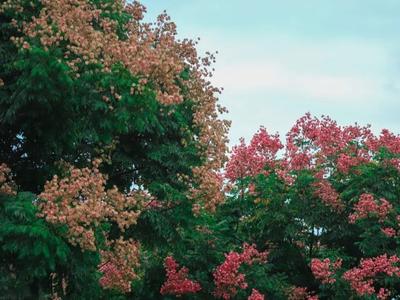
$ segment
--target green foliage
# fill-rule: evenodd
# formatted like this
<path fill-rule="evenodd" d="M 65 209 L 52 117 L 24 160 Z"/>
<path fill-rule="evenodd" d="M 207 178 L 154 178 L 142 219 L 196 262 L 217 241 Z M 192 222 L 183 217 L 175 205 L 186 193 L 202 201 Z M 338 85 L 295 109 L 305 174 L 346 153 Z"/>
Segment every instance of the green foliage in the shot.
<path fill-rule="evenodd" d="M 0 269 L 0 291 L 3 297 L 10 299 L 32 298 L 41 299 L 48 297 L 51 289 L 51 282 L 50 277 L 52 273 L 57 273 L 68 281 L 67 287 L 69 299 L 90 299 L 101 291 L 98 282 L 99 275 L 97 271 L 97 266 L 99 262 L 97 255 L 90 253 L 84 253 L 79 249 L 71 247 L 54 229 L 41 218 L 37 217 L 38 210 L 34 204 L 37 196 L 27 192 L 23 192 L 14 196 L 0 195 L 0 217 L 2 221 L 0 225 Z"/>
<path fill-rule="evenodd" d="M 194 268 L 194 263 L 189 264 L 195 254 L 207 248 L 205 241 L 193 244 L 205 237 L 196 237 L 191 241 L 191 235 L 196 233 L 196 226 L 204 224 L 205 220 L 193 219 L 192 202 L 186 197 L 191 186 L 183 177 L 191 178 L 193 167 L 201 165 L 205 159 L 200 151 L 198 136 L 200 131 L 192 118 L 196 108 L 193 100 L 186 97 L 181 104 L 163 105 L 157 100 L 154 85 L 150 80 L 140 93 L 132 91 L 132 86 L 137 86 L 140 78 L 134 77 L 122 63 L 116 63 L 106 72 L 100 63 L 78 64 L 78 70 L 72 70 L 65 55 L 70 45 L 65 39 L 56 46 L 44 47 L 38 37 L 29 39 L 29 49 L 17 47 L 10 37 L 21 37 L 22 33 L 15 29 L 13 22 L 20 25 L 39 15 L 42 5 L 39 1 L 20 1 L 24 11 L 10 9 L 0 12 L 0 79 L 5 82 L 0 88 L 0 164 L 5 163 L 12 171 L 12 177 L 21 192 L 14 196 L 0 195 L 0 258 L 0 293 L 11 299 L 31 298 L 44 299 L 53 292 L 52 279 L 56 285 L 57 293 L 67 299 L 124 299 L 119 292 L 101 290 L 98 281 L 101 275 L 98 270 L 99 252 L 87 252 L 71 246 L 63 237 L 69 228 L 48 224 L 38 215 L 37 196 L 43 189 L 45 182 L 55 175 L 64 176 L 66 163 L 81 168 L 90 166 L 92 160 L 98 157 L 106 157 L 106 162 L 102 164 L 101 170 L 108 178 L 107 187 L 117 186 L 120 191 L 127 192 L 133 187 L 147 190 L 159 200 L 167 204 L 168 208 L 144 210 L 137 225 L 123 233 L 110 224 L 101 224 L 109 227 L 110 235 L 114 238 L 121 236 L 137 239 L 142 245 L 143 261 L 138 272 L 142 274 L 140 280 L 134 282 L 135 292 L 127 296 L 139 299 L 161 298 L 159 291 L 164 278 L 162 262 L 166 255 L 172 253 Z M 125 26 L 133 17 L 112 8 L 116 1 L 102 0 L 92 0 L 92 4 L 103 9 L 100 18 L 114 20 L 118 36 L 123 40 L 127 38 L 128 33 Z M 202 283 L 209 280 L 210 267 L 205 256 L 199 264 L 208 268 L 198 276 L 203 276 Z M 191 76 L 188 68 L 180 74 L 181 80 L 188 80 Z M 65 292 L 61 287 L 63 279 L 67 282 Z M 93 25 L 100 30 L 99 25 L 95 19 Z M 56 278 L 51 279 L 52 273 L 57 274 Z"/>

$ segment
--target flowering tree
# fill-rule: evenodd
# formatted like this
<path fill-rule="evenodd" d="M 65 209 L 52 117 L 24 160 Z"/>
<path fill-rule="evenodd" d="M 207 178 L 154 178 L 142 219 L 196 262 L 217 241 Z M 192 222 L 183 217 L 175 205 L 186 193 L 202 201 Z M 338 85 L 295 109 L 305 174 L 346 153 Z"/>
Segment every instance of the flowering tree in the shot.
<path fill-rule="evenodd" d="M 259 245 L 268 242 L 271 250 L 268 261 L 272 274 L 282 274 L 281 283 L 288 299 L 390 299 L 400 296 L 400 266 L 399 262 L 400 244 L 399 228 L 400 212 L 400 183 L 399 179 L 400 137 L 385 130 L 378 136 L 373 135 L 369 127 L 361 127 L 357 125 L 342 127 L 328 117 L 315 118 L 308 114 L 299 119 L 287 135 L 285 148 L 276 135 L 269 135 L 263 127 L 247 145 L 243 141 L 233 149 L 232 156 L 227 165 L 226 176 L 232 186 L 228 203 L 222 208 L 230 223 L 236 237 Z M 257 290 L 278 299 L 276 292 L 257 286 Z"/>
<path fill-rule="evenodd" d="M 200 284 L 191 280 L 187 278 L 188 276 L 188 269 L 184 267 L 179 270 L 177 270 L 179 266 L 176 262 L 172 257 L 167 257 L 165 260 L 164 265 L 166 269 L 166 274 L 167 278 L 161 288 L 160 293 L 163 294 L 170 294 L 178 296 L 185 294 L 198 292 L 201 288 Z"/>
<path fill-rule="evenodd" d="M 193 214 L 210 213 L 223 201 L 221 169 L 226 159 L 226 134 L 230 123 L 218 117 L 226 110 L 217 104 L 219 89 L 209 84 L 210 66 L 214 60 L 212 53 L 200 58 L 196 50 L 196 42 L 188 39 L 178 40 L 175 25 L 166 13 L 162 13 L 153 24 L 144 22 L 145 7 L 138 2 L 98 0 L 9 0 L 0 2 L 0 211 L 1 217 L 0 242 L 0 293 L 9 298 L 44 298 L 49 296 L 76 299 L 91 299 L 119 297 L 124 294 L 139 298 L 161 297 L 162 276 L 152 276 L 163 272 L 163 260 L 171 251 L 179 248 L 182 254 L 187 251 L 181 239 L 199 225 Z"/>
<path fill-rule="evenodd" d="M 218 89 L 211 85 L 209 78 L 214 55 L 198 56 L 195 42 L 187 39 L 178 40 L 175 25 L 164 12 L 152 24 L 143 21 L 146 10 L 139 2 L 99 0 L 2 0 L 0 7 L 0 294 L 8 299 L 226 299 L 394 299 L 400 297 L 400 175 L 400 137 L 386 130 L 376 137 L 368 127 L 352 126 L 341 127 L 328 117 L 315 118 L 308 114 L 299 119 L 282 142 L 278 134 L 270 134 L 262 127 L 247 144 L 242 139 L 225 165 L 228 122 L 218 117 L 226 110 L 217 104 Z"/>

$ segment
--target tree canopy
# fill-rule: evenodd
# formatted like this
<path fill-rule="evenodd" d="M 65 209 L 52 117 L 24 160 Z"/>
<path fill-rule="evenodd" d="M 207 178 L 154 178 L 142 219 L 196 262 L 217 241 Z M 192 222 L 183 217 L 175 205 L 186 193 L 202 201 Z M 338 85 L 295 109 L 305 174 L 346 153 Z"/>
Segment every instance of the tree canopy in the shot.
<path fill-rule="evenodd" d="M 214 54 L 198 55 L 195 41 L 177 38 L 176 26 L 164 12 L 152 24 L 142 20 L 147 9 L 138 2 L 128 3 L 116 0 L 1 0 L 0 9 L 0 294 L 7 299 L 290 299 L 398 299 L 400 295 L 400 137 L 385 129 L 376 137 L 368 126 L 353 125 L 342 127 L 328 117 L 317 118 L 307 114 L 298 120 L 286 136 L 286 141 L 261 127 L 248 144 L 243 140 L 228 153 L 227 140 L 229 122 L 223 119 L 226 110 L 218 104 L 219 89 L 210 84 Z"/>

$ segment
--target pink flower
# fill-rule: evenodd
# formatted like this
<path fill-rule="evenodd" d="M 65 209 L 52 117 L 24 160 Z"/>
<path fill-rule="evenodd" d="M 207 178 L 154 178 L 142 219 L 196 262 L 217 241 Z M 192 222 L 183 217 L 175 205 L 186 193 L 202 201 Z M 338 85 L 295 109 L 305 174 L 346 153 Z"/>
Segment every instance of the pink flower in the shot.
<path fill-rule="evenodd" d="M 327 205 L 338 211 L 342 210 L 343 207 L 343 203 L 341 202 L 339 198 L 339 194 L 337 192 L 332 186 L 328 180 L 322 178 L 321 179 L 317 181 L 314 185 L 316 188 L 315 195 L 318 197 Z"/>
<path fill-rule="evenodd" d="M 316 295 L 310 295 L 310 294 L 305 287 L 294 287 L 290 289 L 288 296 L 288 300 L 318 300 L 318 296 Z"/>
<path fill-rule="evenodd" d="M 370 156 L 366 150 L 354 147 L 354 143 L 358 143 L 365 142 L 371 136 L 371 132 L 368 127 L 351 126 L 343 127 L 337 125 L 337 123 L 328 117 L 324 116 L 320 119 L 311 117 L 309 113 L 299 119 L 289 132 L 287 136 L 286 158 L 289 163 L 291 169 L 295 170 L 308 169 L 312 169 L 319 165 L 323 165 L 330 161 L 334 161 L 339 155 L 338 170 L 347 172 L 349 168 L 368 160 Z"/>
<path fill-rule="evenodd" d="M 380 300 L 386 300 L 390 295 L 390 291 L 388 291 L 388 290 L 384 288 L 380 288 L 379 293 L 378 291 L 377 298 Z"/>
<path fill-rule="evenodd" d="M 261 294 L 258 290 L 254 289 L 252 289 L 252 293 L 248 298 L 248 300 L 264 300 L 265 298 L 265 296 Z"/>
<path fill-rule="evenodd" d="M 276 154 L 283 146 L 280 141 L 278 135 L 269 135 L 265 129 L 266 128 L 261 128 L 253 137 L 249 145 L 246 145 L 244 139 L 241 139 L 238 146 L 233 147 L 231 157 L 226 166 L 226 176 L 232 183 L 238 179 L 250 176 L 254 176 L 263 172 L 264 167 L 267 165 L 273 166 L 276 159 Z"/>
<path fill-rule="evenodd" d="M 239 289 L 246 289 L 248 285 L 245 279 L 245 275 L 239 272 L 239 267 L 243 264 L 251 265 L 256 262 L 261 263 L 266 262 L 268 252 L 260 252 L 255 249 L 254 245 L 251 245 L 244 243 L 242 253 L 234 252 L 230 252 L 229 254 L 225 254 L 226 259 L 221 265 L 217 267 L 213 274 L 216 287 L 214 294 L 216 297 L 226 299 L 224 300 L 230 299 L 236 295 Z"/>
<path fill-rule="evenodd" d="M 164 295 L 169 294 L 179 296 L 189 293 L 195 293 L 202 289 L 201 288 L 200 284 L 187 278 L 189 270 L 185 266 L 178 270 L 179 266 L 175 260 L 171 256 L 167 256 L 165 260 L 164 265 L 166 270 L 167 278 L 160 290 L 160 293 Z"/>
<path fill-rule="evenodd" d="M 354 268 L 349 270 L 343 274 L 343 278 L 349 282 L 351 286 L 359 296 L 370 295 L 374 294 L 375 291 L 374 286 L 374 277 L 378 274 L 382 273 L 387 275 L 391 277 L 395 276 L 400 277 L 400 269 L 399 265 L 400 259 L 395 255 L 389 257 L 385 254 L 374 258 L 362 259 L 360 263 L 359 267 Z M 384 290 L 380 290 L 378 294 L 381 298 L 378 299 L 386 299 L 384 297 L 388 293 Z"/>
<path fill-rule="evenodd" d="M 354 224 L 357 220 L 367 218 L 372 214 L 377 215 L 380 221 L 384 220 L 389 212 L 392 208 L 392 206 L 386 199 L 382 198 L 380 200 L 380 204 L 375 201 L 372 194 L 365 193 L 360 196 L 359 202 L 354 206 L 355 212 L 349 216 L 349 222 Z"/>
<path fill-rule="evenodd" d="M 342 261 L 341 259 L 335 260 L 337 261 L 332 264 L 329 258 L 327 258 L 321 261 L 321 260 L 313 258 L 311 262 L 311 269 L 313 274 L 315 278 L 320 280 L 324 284 L 330 284 L 336 282 L 336 279 L 331 276 L 333 276 L 335 271 L 341 267 Z"/>
<path fill-rule="evenodd" d="M 381 231 L 388 237 L 392 237 L 396 235 L 396 230 L 390 227 L 386 227 L 388 228 L 382 228 Z"/>

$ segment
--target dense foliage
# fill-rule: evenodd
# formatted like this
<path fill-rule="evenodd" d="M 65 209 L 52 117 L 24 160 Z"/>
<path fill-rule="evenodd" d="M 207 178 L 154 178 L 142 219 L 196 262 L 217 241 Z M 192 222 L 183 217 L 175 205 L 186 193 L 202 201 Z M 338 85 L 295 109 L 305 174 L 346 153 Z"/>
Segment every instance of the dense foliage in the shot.
<path fill-rule="evenodd" d="M 7 299 L 292 299 L 400 299 L 400 138 L 386 130 L 376 137 L 368 127 L 353 126 L 341 127 L 327 117 L 315 118 L 308 114 L 299 119 L 287 135 L 285 145 L 277 134 L 271 135 L 262 127 L 247 145 L 243 139 L 232 151 L 230 159 L 226 162 L 226 134 L 230 123 L 219 118 L 224 109 L 217 104 L 218 89 L 211 85 L 209 67 L 214 58 L 211 54 L 203 58 L 198 57 L 195 41 L 177 39 L 175 25 L 164 12 L 152 25 L 143 21 L 144 7 L 138 2 L 128 4 L 119 0 L 1 0 L 0 12 L 0 294 Z"/>
<path fill-rule="evenodd" d="M 226 169 L 226 176 L 233 184 L 229 201 L 223 208 L 237 237 L 261 246 L 267 243 L 270 250 L 268 261 L 270 276 L 280 277 L 275 287 L 282 286 L 277 291 L 269 290 L 267 284 L 256 285 L 257 289 L 275 299 L 380 299 L 397 299 L 400 295 L 400 193 L 399 176 L 400 138 L 385 130 L 377 138 L 368 127 L 361 127 L 357 125 L 342 127 L 327 117 L 313 118 L 308 114 L 297 121 L 286 137 L 285 147 L 277 135 L 270 135 L 263 127 L 256 133 L 248 145 L 243 142 L 235 147 Z M 240 217 L 232 219 L 227 216 L 236 211 Z"/>
<path fill-rule="evenodd" d="M 163 272 L 163 259 L 174 249 L 186 250 L 183 240 L 199 223 L 192 214 L 211 211 L 224 199 L 221 190 L 222 178 L 218 173 L 226 158 L 226 134 L 229 123 L 217 117 L 225 110 L 217 105 L 218 89 L 209 84 L 209 66 L 214 59 L 212 54 L 199 58 L 192 40 L 177 40 L 175 26 L 164 12 L 152 25 L 142 21 L 145 8 L 139 3 L 126 4 L 122 1 L 94 0 L 38 1 L 0 1 L 0 160 L 3 168 L 0 176 L 12 176 L 13 184 L 2 182 L 1 223 L 1 281 L 0 292 L 5 298 L 21 297 L 42 298 L 50 295 L 75 299 L 90 299 L 131 292 L 131 282 L 137 279 L 135 297 L 158 297 L 163 279 L 152 276 Z"/>

